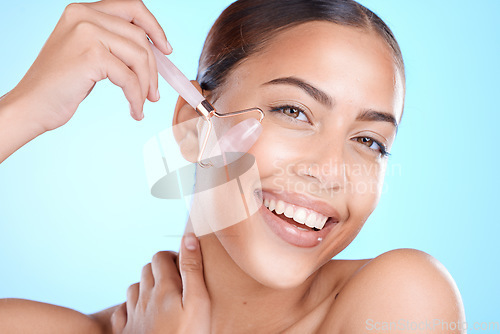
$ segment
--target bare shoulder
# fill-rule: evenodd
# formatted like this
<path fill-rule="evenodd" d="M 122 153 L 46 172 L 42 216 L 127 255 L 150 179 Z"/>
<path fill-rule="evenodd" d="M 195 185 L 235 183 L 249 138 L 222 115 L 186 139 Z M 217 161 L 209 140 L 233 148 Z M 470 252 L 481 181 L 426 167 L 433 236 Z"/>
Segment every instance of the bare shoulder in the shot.
<path fill-rule="evenodd" d="M 415 249 L 397 249 L 382 254 L 372 260 L 366 260 L 346 280 L 321 328 L 324 333 L 340 332 L 359 333 L 373 333 L 377 332 L 398 333 L 408 332 L 425 333 L 445 333 L 450 332 L 458 333 L 458 326 L 465 324 L 464 310 L 459 291 L 452 277 L 441 263 L 429 254 Z"/>
<path fill-rule="evenodd" d="M 21 299 L 0 299 L 0 333 L 72 333 L 101 334 L 106 333 L 102 325 L 95 317 L 86 315 L 74 310 L 63 307 L 34 301 Z"/>

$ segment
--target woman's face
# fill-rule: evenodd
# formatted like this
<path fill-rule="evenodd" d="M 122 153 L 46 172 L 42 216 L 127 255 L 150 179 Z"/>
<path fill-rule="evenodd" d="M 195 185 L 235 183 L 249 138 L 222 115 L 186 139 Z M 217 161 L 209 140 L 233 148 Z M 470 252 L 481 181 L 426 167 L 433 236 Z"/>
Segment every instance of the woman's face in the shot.
<path fill-rule="evenodd" d="M 261 283 L 274 287 L 293 287 L 301 283 L 321 266 L 347 246 L 352 241 L 376 206 L 380 195 L 389 151 L 396 135 L 396 124 L 402 112 L 404 90 L 402 80 L 388 45 L 375 33 L 326 22 L 310 22 L 285 30 L 271 40 L 263 50 L 245 60 L 231 72 L 214 106 L 220 111 L 234 111 L 254 107 L 260 107 L 265 113 L 262 134 L 250 151 L 256 161 L 261 188 L 254 181 L 247 184 L 256 194 L 255 201 L 264 203 L 257 212 L 249 218 L 215 233 L 227 252 L 241 269 Z M 214 197 L 212 205 L 222 212 L 229 204 Z M 217 219 L 227 219 L 222 213 Z"/>

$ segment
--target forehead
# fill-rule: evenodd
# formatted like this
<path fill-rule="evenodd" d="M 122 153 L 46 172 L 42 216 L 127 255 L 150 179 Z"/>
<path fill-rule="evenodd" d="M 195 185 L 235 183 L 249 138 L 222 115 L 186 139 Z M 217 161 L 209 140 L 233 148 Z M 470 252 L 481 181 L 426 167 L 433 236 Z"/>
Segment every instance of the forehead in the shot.
<path fill-rule="evenodd" d="M 374 32 L 327 22 L 318 22 L 305 23 L 285 30 L 279 33 L 269 41 L 261 51 L 251 56 L 236 68 L 228 78 L 228 82 L 237 83 L 244 86 L 259 85 L 277 78 L 295 76 L 305 80 L 331 95 L 336 102 L 348 101 L 365 107 L 382 108 L 394 113 L 397 119 L 402 110 L 403 90 L 402 79 L 395 63 L 391 49 L 383 39 Z"/>

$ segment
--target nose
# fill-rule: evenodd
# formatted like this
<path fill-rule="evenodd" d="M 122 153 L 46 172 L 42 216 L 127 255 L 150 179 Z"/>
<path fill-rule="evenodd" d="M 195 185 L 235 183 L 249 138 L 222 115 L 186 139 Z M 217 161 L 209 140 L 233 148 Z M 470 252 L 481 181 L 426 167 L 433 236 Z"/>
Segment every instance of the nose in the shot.
<path fill-rule="evenodd" d="M 345 187 L 347 181 L 346 168 L 346 163 L 344 157 L 344 150 L 343 146 L 330 143 L 328 144 L 316 146 L 316 149 L 310 151 L 307 158 L 298 163 L 296 167 L 296 173 L 303 177 L 319 183 L 319 186 L 323 189 L 335 191 L 339 191 Z"/>

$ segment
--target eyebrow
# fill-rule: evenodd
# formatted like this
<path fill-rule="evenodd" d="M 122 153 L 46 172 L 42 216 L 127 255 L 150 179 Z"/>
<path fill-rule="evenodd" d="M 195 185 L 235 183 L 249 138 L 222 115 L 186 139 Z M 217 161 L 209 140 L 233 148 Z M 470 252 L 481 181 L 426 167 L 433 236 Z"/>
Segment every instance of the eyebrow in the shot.
<path fill-rule="evenodd" d="M 299 78 L 295 77 L 285 77 L 274 79 L 262 85 L 268 85 L 283 84 L 292 85 L 300 88 L 316 100 L 321 103 L 329 107 L 333 107 L 334 103 L 333 99 L 326 93 L 317 88 L 303 80 Z M 373 121 L 386 122 L 391 123 L 394 127 L 398 128 L 398 123 L 396 119 L 392 114 L 385 112 L 367 109 L 357 116 L 356 121 Z"/>
<path fill-rule="evenodd" d="M 369 109 L 368 109 L 359 114 L 356 119 L 358 121 L 378 121 L 391 123 L 394 127 L 398 128 L 398 123 L 396 119 L 392 114 L 385 112 L 377 111 Z"/>
<path fill-rule="evenodd" d="M 294 77 L 285 77 L 274 79 L 262 85 L 286 84 L 295 86 L 300 88 L 316 100 L 321 103 L 329 107 L 333 107 L 333 99 L 329 95 L 308 83 L 301 79 Z"/>

